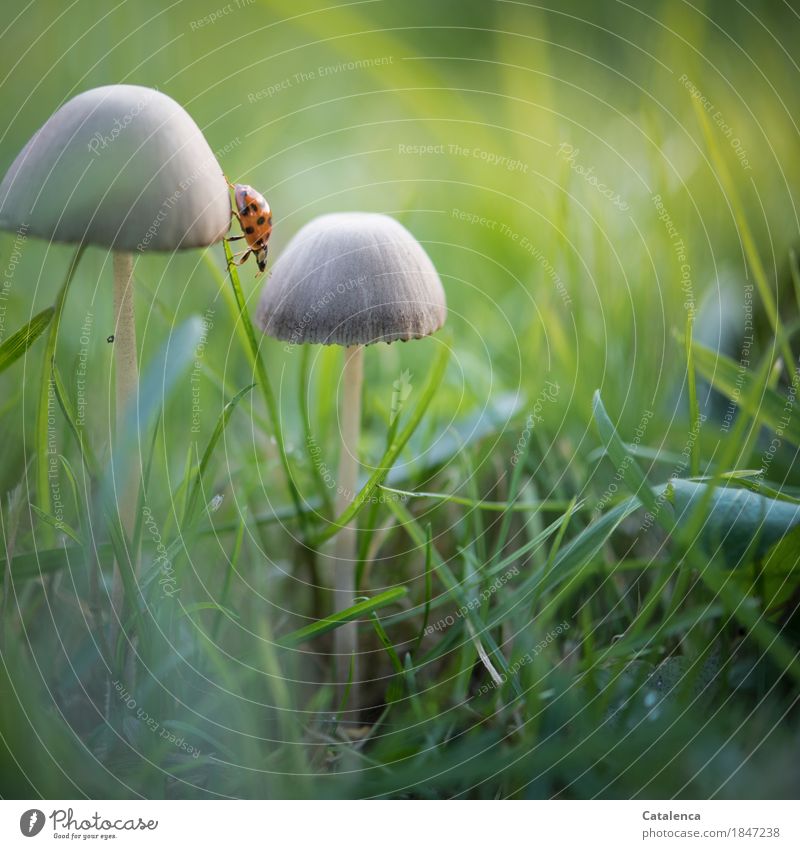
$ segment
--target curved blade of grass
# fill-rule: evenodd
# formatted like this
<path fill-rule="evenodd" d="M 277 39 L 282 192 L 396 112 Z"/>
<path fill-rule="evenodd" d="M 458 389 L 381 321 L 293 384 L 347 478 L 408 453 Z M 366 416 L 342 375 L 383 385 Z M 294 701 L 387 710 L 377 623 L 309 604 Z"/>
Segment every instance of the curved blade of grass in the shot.
<path fill-rule="evenodd" d="M 698 476 L 700 472 L 700 448 L 699 435 L 701 422 L 696 388 L 696 378 L 693 359 L 692 337 L 693 329 L 693 318 L 691 312 L 687 313 L 685 347 L 687 363 L 687 379 L 689 399 L 689 414 L 690 428 L 697 437 L 692 442 L 690 450 L 690 470 L 692 476 Z"/>
<path fill-rule="evenodd" d="M 422 623 L 415 644 L 415 649 L 419 647 L 424 637 L 428 623 L 430 614 L 432 590 L 432 577 L 431 573 L 432 559 L 432 525 L 428 523 L 425 529 L 426 538 L 425 543 L 425 598 Z"/>
<path fill-rule="evenodd" d="M 437 500 L 477 509 L 495 512 L 511 511 L 520 512 L 527 512 L 537 510 L 547 510 L 560 511 L 568 508 L 571 502 L 551 501 L 547 500 L 535 502 L 489 501 L 478 500 L 444 493 L 409 491 L 391 487 L 382 484 L 377 487 L 382 491 L 408 498 L 424 498 Z"/>
<path fill-rule="evenodd" d="M 55 395 L 63 414 L 67 421 L 68 425 L 76 440 L 83 461 L 91 477 L 96 479 L 98 472 L 98 464 L 91 446 L 91 441 L 85 438 L 84 430 L 77 422 L 76 414 L 68 395 L 57 365 L 53 361 L 52 368 L 52 378 Z"/>
<path fill-rule="evenodd" d="M 141 645 L 141 654 L 144 659 L 150 658 L 151 634 L 144 621 L 137 582 L 137 570 L 138 550 L 124 530 L 119 504 L 126 489 L 132 479 L 131 464 L 140 462 L 140 447 L 145 433 L 152 427 L 179 380 L 194 360 L 197 347 L 205 327 L 199 316 L 192 316 L 171 332 L 152 362 L 148 364 L 139 385 L 139 390 L 126 413 L 122 430 L 114 444 L 110 460 L 97 489 L 97 513 L 103 517 L 123 585 L 125 610 L 121 619 L 128 620 L 128 612 L 132 612 Z M 141 489 L 137 487 L 136 504 L 140 503 Z M 115 637 L 111 643 L 122 646 Z M 141 484 L 141 474 L 134 478 Z M 131 647 L 134 642 L 125 634 Z"/>
<path fill-rule="evenodd" d="M 24 326 L 13 334 L 0 345 L 0 372 L 4 371 L 23 355 L 48 326 L 55 312 L 55 307 L 49 307 L 36 315 Z"/>
<path fill-rule="evenodd" d="M 202 488 L 202 477 L 208 465 L 218 442 L 225 430 L 230 419 L 240 400 L 256 385 L 253 383 L 240 390 L 224 407 L 208 442 L 199 464 L 187 501 L 183 516 L 183 525 L 191 522 L 198 498 Z"/>
<path fill-rule="evenodd" d="M 791 275 L 797 307 L 800 309 L 800 264 L 798 261 L 798 256 L 796 251 L 792 248 L 789 253 Z"/>
<path fill-rule="evenodd" d="M 402 676 L 404 673 L 404 668 L 402 663 L 390 638 L 385 630 L 377 613 L 373 611 L 370 615 L 370 618 L 377 634 L 389 657 L 392 665 L 397 673 Z"/>
<path fill-rule="evenodd" d="M 280 644 L 286 646 L 294 646 L 315 638 L 335 629 L 348 622 L 358 619 L 371 612 L 393 603 L 406 595 L 408 590 L 404 587 L 395 587 L 371 598 L 353 605 L 319 621 L 311 624 L 291 633 L 280 640 Z"/>
<path fill-rule="evenodd" d="M 745 213 L 744 208 L 719 147 L 707 115 L 697 98 L 692 98 L 692 103 L 701 125 L 704 137 L 712 159 L 713 164 L 733 211 L 734 218 L 741 238 L 743 247 L 765 310 L 778 343 L 779 348 L 787 366 L 795 362 L 787 339 L 757 246 Z"/>
<path fill-rule="evenodd" d="M 75 274 L 84 249 L 83 244 L 76 249 L 69 266 L 65 279 L 57 296 L 52 319 L 50 323 L 45 348 L 36 420 L 37 498 L 40 507 L 47 513 L 52 513 L 52 503 L 49 485 L 49 469 L 48 418 L 51 394 L 54 390 L 52 384 L 52 371 L 59 328 L 68 291 Z"/>
<path fill-rule="evenodd" d="M 722 353 L 710 349 L 695 341 L 692 346 L 694 362 L 699 373 L 719 391 L 733 402 L 749 416 L 767 426 L 774 431 L 781 430 L 784 437 L 795 445 L 800 445 L 800 421 L 795 417 L 787 417 L 785 413 L 788 399 L 775 390 L 766 386 L 761 374 L 753 374 Z"/>
<path fill-rule="evenodd" d="M 78 544 L 82 545 L 81 535 L 69 525 L 62 520 L 51 514 L 47 513 L 31 502 L 31 507 L 38 517 L 51 527 L 65 534 Z"/>
<path fill-rule="evenodd" d="M 187 605 L 180 604 L 181 610 L 181 614 L 188 616 L 196 612 L 207 610 L 211 610 L 225 613 L 235 619 L 240 619 L 240 615 L 230 608 L 224 606 L 215 602 L 198 602 Z"/>
<path fill-rule="evenodd" d="M 741 452 L 742 445 L 749 443 L 747 434 L 759 426 L 759 406 L 771 390 L 767 386 L 768 376 L 771 371 L 771 358 L 765 357 L 755 376 L 742 382 L 742 392 L 737 404 L 745 414 L 738 417 L 730 433 L 729 438 L 717 460 L 717 467 L 723 470 L 729 469 Z M 712 478 L 702 498 L 698 500 L 691 516 L 682 523 L 678 541 L 685 549 L 689 549 L 705 523 L 717 481 Z M 700 346 L 695 343 L 695 355 L 700 350 Z M 784 430 L 784 434 L 789 439 L 788 434 Z"/>
<path fill-rule="evenodd" d="M 334 536 L 351 522 L 369 500 L 372 494 L 388 472 L 420 423 L 438 388 L 446 369 L 450 353 L 450 346 L 444 343 L 440 347 L 422 394 L 408 421 L 394 442 L 386 451 L 372 474 L 356 497 L 341 514 L 320 534 L 313 541 L 315 545 L 320 545 Z"/>
<path fill-rule="evenodd" d="M 780 670 L 788 672 L 796 682 L 800 682 L 800 653 L 766 620 L 762 611 L 750 602 L 750 598 L 731 578 L 731 573 L 710 564 L 701 573 L 702 579 L 710 590 L 721 600 L 725 607 L 752 636 L 766 654 L 771 656 Z"/>
<path fill-rule="evenodd" d="M 470 635 L 479 651 L 483 651 L 482 641 L 486 643 L 498 666 L 502 669 L 506 681 L 510 681 L 516 695 L 521 696 L 522 694 L 516 673 L 512 673 L 505 658 L 491 634 L 489 626 L 483 624 L 475 614 L 475 610 L 470 606 L 464 583 L 459 581 L 431 542 L 431 553 L 437 575 L 451 597 L 456 600 L 463 611 Z M 416 519 L 405 507 L 398 502 L 391 501 L 387 504 L 397 517 L 402 527 L 419 548 L 427 544 L 427 533 L 423 531 Z M 490 662 L 486 669 L 494 669 L 494 665 Z M 480 660 L 486 665 L 483 655 Z"/>
<path fill-rule="evenodd" d="M 609 457 L 622 475 L 624 482 L 633 495 L 639 498 L 642 502 L 668 531 L 673 530 L 674 522 L 669 505 L 659 500 L 651 488 L 641 468 L 625 447 L 605 409 L 598 388 L 593 395 L 593 412 L 601 439 L 606 446 Z"/>
<path fill-rule="evenodd" d="M 521 475 L 530 450 L 531 441 L 530 436 L 525 442 L 521 453 L 518 457 L 512 472 L 508 496 L 509 507 L 503 513 L 494 551 L 491 559 L 493 564 L 501 557 L 505 547 L 513 516 L 513 509 L 519 492 Z"/>
<path fill-rule="evenodd" d="M 577 505 L 577 496 L 574 496 L 570 502 L 564 515 L 557 532 L 556 537 L 551 547 L 545 566 L 545 575 L 549 573 L 554 564 L 562 544 L 564 537 L 572 516 L 576 509 Z"/>
<path fill-rule="evenodd" d="M 248 345 L 248 354 L 265 401 L 269 418 L 285 475 L 291 499 L 294 505 L 297 519 L 303 528 L 307 525 L 307 517 L 302 508 L 302 502 L 293 477 L 280 425 L 280 417 L 277 401 L 266 370 L 242 289 L 237 267 L 228 242 L 223 241 L 227 266 L 241 325 Z"/>
<path fill-rule="evenodd" d="M 5 651 L 11 624 L 11 618 L 9 614 L 12 585 L 15 576 L 12 570 L 17 535 L 24 503 L 23 492 L 23 483 L 26 479 L 30 463 L 25 468 L 21 479 L 8 495 L 7 510 L 7 517 L 0 500 L 0 532 L 2 532 L 2 551 L 4 556 L 2 590 L 2 607 L 0 611 L 2 618 L 0 622 L 0 652 Z"/>
<path fill-rule="evenodd" d="M 235 538 L 233 550 L 230 557 L 226 563 L 225 573 L 222 587 L 220 595 L 220 605 L 223 609 L 227 606 L 229 593 L 233 574 L 238 572 L 238 565 L 243 543 L 245 527 L 245 522 L 244 515 L 242 515 L 237 533 Z M 223 616 L 218 616 L 215 620 L 212 632 L 212 638 L 215 643 L 223 620 Z"/>
<path fill-rule="evenodd" d="M 582 579 L 593 572 L 591 565 L 594 559 L 610 536 L 625 519 L 643 505 L 637 497 L 629 497 L 587 527 L 560 549 L 551 566 L 538 569 L 521 581 L 517 586 L 513 597 L 503 601 L 494 609 L 490 622 L 492 626 L 502 621 L 521 600 L 526 603 L 530 595 L 534 601 L 544 592 L 548 592 L 569 579 L 571 586 L 577 587 Z M 506 556 L 499 566 L 504 568 L 519 558 L 519 551 Z M 551 533 L 565 521 L 566 515 L 544 530 Z M 548 580 L 546 585 L 542 586 L 545 576 Z M 529 547 L 530 541 L 523 548 Z"/>
<path fill-rule="evenodd" d="M 355 674 L 355 655 L 351 655 L 348 670 L 348 674 L 345 689 L 336 711 L 335 716 L 336 721 L 339 722 L 345 710 L 348 703 L 354 680 Z"/>

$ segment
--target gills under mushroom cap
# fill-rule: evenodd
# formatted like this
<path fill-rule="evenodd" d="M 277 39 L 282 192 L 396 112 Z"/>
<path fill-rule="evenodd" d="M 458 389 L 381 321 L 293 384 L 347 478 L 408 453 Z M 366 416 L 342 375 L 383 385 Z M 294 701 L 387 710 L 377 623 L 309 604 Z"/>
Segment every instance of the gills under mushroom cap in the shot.
<path fill-rule="evenodd" d="M 437 272 L 421 245 L 399 222 L 385 215 L 373 213 L 338 213 L 319 217 L 301 229 L 283 251 L 263 289 L 256 317 L 257 323 L 266 334 L 293 344 L 317 343 L 347 346 L 425 337 L 441 328 L 446 318 L 445 294 Z"/>
<path fill-rule="evenodd" d="M 125 251 L 170 250 L 208 245 L 223 238 L 230 226 L 230 203 L 227 185 L 219 165 L 199 128 L 185 110 L 168 96 L 149 88 L 126 85 L 112 85 L 89 90 L 68 101 L 49 118 L 18 155 L 0 185 L 0 229 L 13 230 L 54 241 L 92 244 Z"/>

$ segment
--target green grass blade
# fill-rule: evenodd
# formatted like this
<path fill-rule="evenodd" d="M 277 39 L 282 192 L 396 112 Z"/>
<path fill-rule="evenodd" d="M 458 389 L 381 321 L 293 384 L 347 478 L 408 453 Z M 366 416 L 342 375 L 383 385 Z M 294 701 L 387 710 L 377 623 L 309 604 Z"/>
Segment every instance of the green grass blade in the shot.
<path fill-rule="evenodd" d="M 380 594 L 342 610 L 334 614 L 291 633 L 280 640 L 280 644 L 286 646 L 295 646 L 329 632 L 348 622 L 358 619 L 371 612 L 396 602 L 407 594 L 407 589 L 403 587 L 395 587 Z"/>
<path fill-rule="evenodd" d="M 760 373 L 754 375 L 725 355 L 694 342 L 692 346 L 693 352 L 693 360 L 698 372 L 719 391 L 733 402 L 750 417 L 776 431 L 780 430 L 783 437 L 790 441 L 795 445 L 800 445 L 800 421 L 794 416 L 787 416 L 786 411 L 789 400 L 773 389 L 766 386 Z"/>
<path fill-rule="evenodd" d="M 249 313 L 235 262 L 228 241 L 223 242 L 230 282 L 233 289 L 238 314 L 238 322 L 243 328 L 248 347 L 248 354 L 265 401 L 269 418 L 285 475 L 290 496 L 295 508 L 297 518 L 303 528 L 307 525 L 307 518 L 302 509 L 301 497 L 297 488 L 286 451 L 280 420 L 280 416 L 277 401 L 267 372 Z"/>
<path fill-rule="evenodd" d="M 0 372 L 4 371 L 20 358 L 44 331 L 50 323 L 55 311 L 55 307 L 49 307 L 36 315 L 23 327 L 10 336 L 0 347 Z"/>
<path fill-rule="evenodd" d="M 431 551 L 436 573 L 450 596 L 456 601 L 464 612 L 464 618 L 476 647 L 480 645 L 479 651 L 483 651 L 482 640 L 489 648 L 490 658 L 481 658 L 487 668 L 492 668 L 491 659 L 501 668 L 505 676 L 505 681 L 510 681 L 517 696 L 522 694 L 517 677 L 509 668 L 508 663 L 490 632 L 490 627 L 483 624 L 477 616 L 467 597 L 467 587 L 455 577 L 448 565 L 431 543 Z M 417 546 L 421 547 L 427 545 L 427 536 L 411 513 L 400 502 L 389 501 L 389 507 L 395 514 L 406 532 Z"/>
<path fill-rule="evenodd" d="M 47 513 L 31 502 L 31 507 L 35 514 L 47 524 L 58 531 L 64 533 L 74 541 L 80 545 L 82 541 L 79 533 L 61 519 L 51 514 Z"/>
<path fill-rule="evenodd" d="M 512 472 L 508 496 L 509 508 L 504 511 L 492 558 L 493 564 L 501 557 L 505 547 L 513 516 L 513 512 L 520 486 L 521 475 L 530 450 L 531 437 L 529 436 L 524 445 L 521 453 L 516 455 L 517 459 Z"/>
<path fill-rule="evenodd" d="M 52 378 L 55 395 L 62 412 L 75 439 L 82 459 L 91 477 L 96 478 L 98 471 L 98 464 L 91 446 L 91 441 L 86 438 L 83 428 L 78 424 L 74 408 L 69 398 L 58 367 L 54 362 L 52 368 Z"/>
<path fill-rule="evenodd" d="M 50 323 L 45 348 L 36 420 L 37 501 L 42 510 L 47 513 L 52 513 L 52 502 L 49 485 L 49 462 L 51 453 L 49 449 L 49 428 L 48 423 L 51 405 L 51 393 L 55 395 L 52 383 L 52 371 L 59 328 L 68 291 L 77 269 L 79 262 L 84 250 L 84 246 L 79 246 L 72 257 L 66 276 L 57 296 L 52 319 Z"/>
<path fill-rule="evenodd" d="M 758 645 L 773 659 L 780 670 L 788 672 L 795 681 L 800 683 L 800 652 L 787 642 L 780 632 L 776 630 L 754 606 L 750 597 L 742 591 L 732 578 L 730 572 L 722 570 L 711 563 L 700 571 L 701 578 L 714 595 L 721 600 L 727 611 L 751 634 Z"/>
<path fill-rule="evenodd" d="M 744 250 L 766 313 L 787 366 L 795 362 L 777 309 L 776 302 L 769 284 L 766 273 L 745 213 L 744 208 L 719 147 L 706 112 L 696 97 L 691 99 L 700 122 L 705 140 L 711 156 L 714 167 L 721 182 L 726 196 L 731 205 Z"/>
<path fill-rule="evenodd" d="M 202 477 L 207 468 L 217 444 L 224 432 L 233 413 L 241 399 L 252 390 L 255 384 L 250 384 L 239 391 L 230 401 L 225 404 L 203 454 L 189 492 L 183 516 L 183 526 L 191 522 L 202 487 Z"/>
<path fill-rule="evenodd" d="M 538 510 L 561 511 L 569 507 L 571 502 L 546 500 L 533 502 L 491 501 L 478 500 L 444 493 L 413 491 L 404 490 L 384 485 L 378 485 L 381 491 L 401 496 L 405 498 L 421 498 L 437 500 L 471 508 L 494 512 L 529 512 Z"/>
<path fill-rule="evenodd" d="M 429 620 L 431 606 L 432 588 L 432 577 L 431 570 L 433 559 L 432 532 L 432 525 L 428 523 L 425 529 L 425 580 L 424 584 L 425 592 L 425 596 L 422 621 L 415 645 L 415 649 L 419 647 L 425 635 Z"/>
<path fill-rule="evenodd" d="M 671 530 L 675 525 L 668 505 L 659 501 L 650 486 L 642 470 L 619 436 L 604 407 L 599 390 L 596 390 L 593 397 L 593 413 L 601 438 L 607 449 L 609 457 L 620 473 L 627 487 L 653 514 L 667 530 Z"/>
<path fill-rule="evenodd" d="M 404 666 L 398 655 L 392 642 L 383 626 L 382 622 L 374 611 L 370 614 L 370 619 L 377 634 L 389 657 L 391 663 L 395 670 L 400 676 L 404 676 Z"/>
<path fill-rule="evenodd" d="M 691 442 L 690 455 L 690 471 L 692 476 L 698 476 L 700 472 L 700 443 L 699 436 L 701 423 L 696 388 L 696 377 L 693 359 L 692 334 L 693 330 L 693 318 L 691 312 L 687 315 L 686 328 L 685 350 L 687 362 L 687 379 L 689 399 L 689 419 L 691 432 L 697 437 Z"/>
<path fill-rule="evenodd" d="M 790 267 L 791 275 L 797 308 L 800 310 L 800 265 L 797 253 L 794 249 L 790 249 Z"/>

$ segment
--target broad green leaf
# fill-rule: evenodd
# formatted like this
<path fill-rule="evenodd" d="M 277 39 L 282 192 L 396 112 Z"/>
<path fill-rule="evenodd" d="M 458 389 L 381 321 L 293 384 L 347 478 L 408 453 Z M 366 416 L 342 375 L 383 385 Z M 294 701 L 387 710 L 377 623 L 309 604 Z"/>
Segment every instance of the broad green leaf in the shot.
<path fill-rule="evenodd" d="M 770 498 L 747 489 L 722 486 L 716 486 L 712 492 L 707 517 L 699 535 L 705 550 L 711 553 L 719 547 L 728 566 L 739 565 L 748 548 L 756 541 L 752 553 L 759 558 L 773 545 L 800 523 L 800 505 Z M 678 524 L 691 513 L 693 508 L 706 493 L 708 484 L 676 479 L 671 482 L 668 489 L 668 496 L 674 505 Z"/>
<path fill-rule="evenodd" d="M 41 549 L 37 551 L 16 554 L 12 559 L 11 568 L 14 581 L 25 580 L 56 572 L 72 564 L 83 563 L 84 553 L 80 546 L 66 546 L 59 548 Z M 113 549 L 109 543 L 99 543 L 97 547 L 98 561 L 109 563 L 113 555 Z M 0 567 L 5 568 L 5 557 L 0 562 Z"/>
<path fill-rule="evenodd" d="M 775 544 L 765 556 L 764 562 L 765 570 L 769 573 L 784 575 L 800 572 L 800 527 L 795 527 Z"/>

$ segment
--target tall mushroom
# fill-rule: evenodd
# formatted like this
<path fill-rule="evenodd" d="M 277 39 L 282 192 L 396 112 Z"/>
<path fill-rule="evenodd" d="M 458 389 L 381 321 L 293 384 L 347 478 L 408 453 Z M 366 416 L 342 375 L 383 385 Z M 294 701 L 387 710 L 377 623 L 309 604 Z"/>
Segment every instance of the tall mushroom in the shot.
<path fill-rule="evenodd" d="M 284 249 L 263 289 L 255 320 L 264 333 L 291 344 L 319 343 L 345 346 L 340 423 L 341 438 L 336 498 L 338 516 L 358 493 L 358 446 L 361 418 L 361 398 L 363 375 L 363 346 L 378 342 L 405 341 L 431 335 L 443 325 L 446 317 L 445 293 L 435 268 L 419 242 L 399 222 L 385 215 L 372 213 L 338 213 L 319 217 L 302 228 Z M 336 604 L 345 607 L 353 603 L 356 535 L 353 523 L 337 534 L 334 547 Z M 339 676 L 342 681 L 357 650 L 355 623 L 336 629 L 335 648 Z"/>
<path fill-rule="evenodd" d="M 100 246 L 113 252 L 116 425 L 117 440 L 138 388 L 138 373 L 132 274 L 135 253 L 149 251 L 166 251 L 210 245 L 222 239 L 229 229 L 231 210 L 227 184 L 217 161 L 198 126 L 181 106 L 160 91 L 133 85 L 110 85 L 83 92 L 62 105 L 31 138 L 10 167 L 0 186 L 0 229 L 16 231 L 55 242 Z M 120 510 L 122 522 L 129 534 L 133 529 L 138 467 L 123 496 Z"/>

